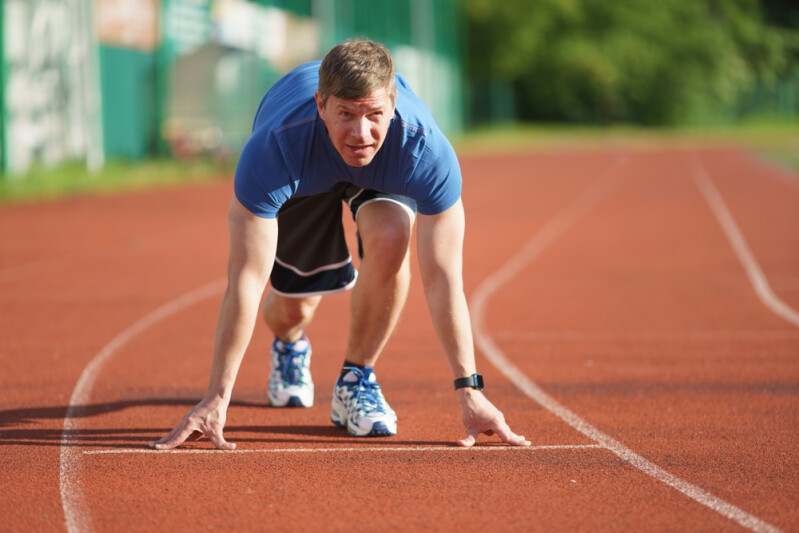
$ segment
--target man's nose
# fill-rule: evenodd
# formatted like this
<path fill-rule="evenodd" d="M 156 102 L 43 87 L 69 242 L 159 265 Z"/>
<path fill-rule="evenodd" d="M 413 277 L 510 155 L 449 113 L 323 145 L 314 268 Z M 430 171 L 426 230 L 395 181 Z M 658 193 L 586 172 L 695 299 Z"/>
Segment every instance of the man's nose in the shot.
<path fill-rule="evenodd" d="M 351 133 L 352 136 L 358 139 L 364 139 L 368 137 L 370 129 L 370 126 L 368 118 L 364 116 L 359 118 L 354 121 L 352 126 Z"/>

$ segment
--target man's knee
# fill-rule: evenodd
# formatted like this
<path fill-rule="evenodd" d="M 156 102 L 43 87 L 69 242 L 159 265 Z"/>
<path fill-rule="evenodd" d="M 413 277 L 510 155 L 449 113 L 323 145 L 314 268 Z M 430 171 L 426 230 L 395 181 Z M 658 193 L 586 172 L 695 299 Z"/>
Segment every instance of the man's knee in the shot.
<path fill-rule="evenodd" d="M 381 259 L 393 262 L 402 261 L 407 251 L 409 242 L 410 232 L 406 221 L 404 226 L 401 224 L 387 224 L 373 229 L 366 235 L 362 235 L 364 252 L 364 256 L 374 256 L 369 259 Z"/>
<path fill-rule="evenodd" d="M 364 261 L 377 261 L 397 268 L 402 265 L 407 255 L 411 233 L 411 223 L 409 215 L 402 207 L 386 202 L 381 202 L 364 207 L 375 207 L 359 217 L 358 231 L 362 242 Z"/>
<path fill-rule="evenodd" d="M 308 321 L 312 318 L 316 308 L 321 298 L 320 296 L 297 298 L 288 297 L 279 295 L 272 290 L 267 296 L 264 305 L 263 314 L 269 323 L 270 318 L 279 320 L 283 324 L 300 324 Z"/>

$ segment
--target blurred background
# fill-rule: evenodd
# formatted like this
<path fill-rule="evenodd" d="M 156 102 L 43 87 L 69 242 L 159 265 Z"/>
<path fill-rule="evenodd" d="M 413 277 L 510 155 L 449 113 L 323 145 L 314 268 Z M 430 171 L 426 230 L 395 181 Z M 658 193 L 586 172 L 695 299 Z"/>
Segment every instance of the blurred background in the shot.
<path fill-rule="evenodd" d="M 2 0 L 0 92 L 0 159 L 3 165 L 0 186 L 34 180 L 44 171 L 68 167 L 67 182 L 123 164 L 141 166 L 153 161 L 204 162 L 214 165 L 232 165 L 249 134 L 253 115 L 261 96 L 277 78 L 301 62 L 322 57 L 332 45 L 346 38 L 364 36 L 383 42 L 393 51 L 398 67 L 433 112 L 441 126 L 454 140 L 495 125 L 589 126 L 600 130 L 621 125 L 642 128 L 706 127 L 731 128 L 754 121 L 771 124 L 786 135 L 795 135 L 799 117 L 799 2 L 793 0 L 251 0 Z M 799 155 L 799 142 L 794 136 L 784 142 Z"/>

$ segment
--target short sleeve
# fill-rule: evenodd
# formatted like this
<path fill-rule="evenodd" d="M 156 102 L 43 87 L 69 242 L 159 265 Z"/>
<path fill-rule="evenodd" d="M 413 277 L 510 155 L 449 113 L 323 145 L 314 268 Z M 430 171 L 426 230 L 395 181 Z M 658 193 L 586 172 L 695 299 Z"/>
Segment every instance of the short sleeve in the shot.
<path fill-rule="evenodd" d="M 265 218 L 275 218 L 280 208 L 292 194 L 291 183 L 289 172 L 277 143 L 271 141 L 264 135 L 257 134 L 250 138 L 243 148 L 236 169 L 234 181 L 234 192 L 239 202 L 256 215 Z"/>
<path fill-rule="evenodd" d="M 437 136 L 428 137 L 421 151 L 419 159 L 410 181 L 411 196 L 417 199 L 418 210 L 421 214 L 428 215 L 441 213 L 456 203 L 462 193 L 462 178 L 460 166 L 455 151 L 451 145 L 441 133 L 437 132 Z"/>

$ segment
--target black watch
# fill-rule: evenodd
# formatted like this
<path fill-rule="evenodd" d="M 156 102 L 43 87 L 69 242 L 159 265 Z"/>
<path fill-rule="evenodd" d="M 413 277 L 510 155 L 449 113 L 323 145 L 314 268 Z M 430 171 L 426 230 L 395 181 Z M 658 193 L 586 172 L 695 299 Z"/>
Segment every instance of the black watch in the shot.
<path fill-rule="evenodd" d="M 454 380 L 454 387 L 456 390 L 462 388 L 470 387 L 479 390 L 484 390 L 484 384 L 483 377 L 480 373 L 475 373 L 470 376 L 465 378 L 461 378 Z"/>

